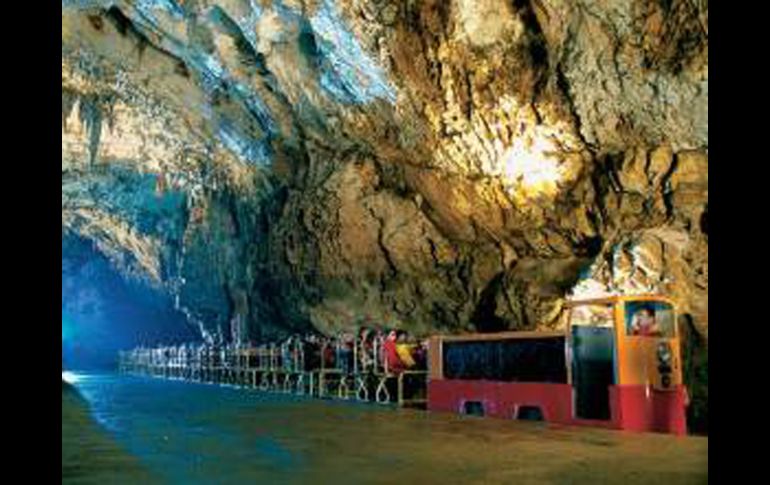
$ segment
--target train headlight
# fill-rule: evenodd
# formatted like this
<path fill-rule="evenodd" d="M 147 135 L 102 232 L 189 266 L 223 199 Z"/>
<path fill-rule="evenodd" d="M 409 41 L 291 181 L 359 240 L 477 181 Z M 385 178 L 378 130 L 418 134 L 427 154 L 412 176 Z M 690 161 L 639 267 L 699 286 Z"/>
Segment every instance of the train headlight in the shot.
<path fill-rule="evenodd" d="M 661 342 L 657 348 L 657 356 L 660 363 L 665 364 L 670 364 L 672 357 L 672 352 L 670 344 L 667 342 Z"/>

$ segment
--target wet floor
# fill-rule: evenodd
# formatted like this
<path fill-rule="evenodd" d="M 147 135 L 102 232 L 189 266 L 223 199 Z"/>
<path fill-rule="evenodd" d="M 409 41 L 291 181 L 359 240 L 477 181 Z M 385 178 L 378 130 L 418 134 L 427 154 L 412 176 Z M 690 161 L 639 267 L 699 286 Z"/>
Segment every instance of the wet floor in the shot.
<path fill-rule="evenodd" d="M 62 483 L 410 483 L 656 483 L 707 483 L 708 438 L 629 433 L 585 428 L 573 428 L 384 408 L 370 404 L 329 401 L 202 384 L 105 374 L 77 374 L 73 390 L 62 393 Z"/>

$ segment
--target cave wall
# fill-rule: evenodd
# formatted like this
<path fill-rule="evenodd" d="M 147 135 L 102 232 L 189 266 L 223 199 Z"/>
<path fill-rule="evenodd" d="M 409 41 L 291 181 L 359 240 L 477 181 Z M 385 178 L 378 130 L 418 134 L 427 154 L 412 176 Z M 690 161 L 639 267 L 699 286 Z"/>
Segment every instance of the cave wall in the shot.
<path fill-rule="evenodd" d="M 63 2 L 62 20 L 62 214 L 63 226 L 94 241 L 122 272 L 168 294 L 206 336 L 265 338 L 311 327 L 325 332 L 373 321 L 420 332 L 552 327 L 565 298 L 612 292 L 660 291 L 674 296 L 698 333 L 707 339 L 708 238 L 707 3 L 683 1 L 407 1 L 168 1 Z"/>
<path fill-rule="evenodd" d="M 88 240 L 123 277 L 168 297 L 204 339 L 271 339 L 298 331 L 331 332 L 367 323 L 401 327 L 417 333 L 556 327 L 564 299 L 614 293 L 662 292 L 678 301 L 686 341 L 687 381 L 693 386 L 699 422 L 707 422 L 708 290 L 708 7 L 707 0 L 411 0 L 400 2 L 377 0 L 70 0 L 62 2 L 62 232 Z"/>

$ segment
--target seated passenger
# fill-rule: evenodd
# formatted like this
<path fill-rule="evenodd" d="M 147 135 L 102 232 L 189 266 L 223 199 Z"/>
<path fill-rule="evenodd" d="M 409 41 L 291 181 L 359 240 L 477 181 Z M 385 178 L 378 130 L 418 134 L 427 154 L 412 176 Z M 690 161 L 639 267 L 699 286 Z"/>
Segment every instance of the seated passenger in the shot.
<path fill-rule="evenodd" d="M 391 331 L 386 338 L 382 347 L 382 351 L 383 361 L 385 362 L 387 370 L 392 373 L 399 373 L 406 369 L 399 356 L 397 348 L 397 336 L 396 331 Z"/>
<path fill-rule="evenodd" d="M 399 330 L 397 333 L 396 351 L 401 362 L 406 369 L 412 369 L 417 366 L 413 356 L 415 346 L 413 344 L 407 343 L 407 335 L 405 331 Z"/>
<path fill-rule="evenodd" d="M 353 338 L 350 334 L 344 333 L 337 338 L 336 345 L 336 361 L 340 369 L 346 374 L 352 372 L 353 341 Z"/>
<path fill-rule="evenodd" d="M 331 369 L 335 368 L 336 348 L 336 344 L 334 340 L 327 337 L 323 337 L 321 341 L 321 349 L 322 353 L 321 357 L 323 360 L 323 369 Z"/>
<path fill-rule="evenodd" d="M 310 334 L 305 337 L 303 344 L 303 352 L 305 359 L 305 371 L 313 371 L 320 368 L 320 347 L 314 335 Z"/>
<path fill-rule="evenodd" d="M 281 344 L 282 362 L 283 367 L 284 371 L 290 371 L 294 370 L 294 360 L 292 354 L 293 341 L 293 337 L 289 337 L 288 339 Z"/>
<path fill-rule="evenodd" d="M 372 339 L 372 346 L 373 368 L 375 372 L 384 368 L 385 364 L 385 353 L 384 344 L 388 336 L 388 331 L 378 327 L 373 330 Z"/>
<path fill-rule="evenodd" d="M 359 332 L 359 336 L 357 344 L 358 346 L 358 356 L 360 368 L 361 371 L 366 372 L 370 371 L 374 361 L 373 350 L 373 333 L 365 327 L 362 327 Z"/>
<path fill-rule="evenodd" d="M 293 337 L 291 351 L 291 356 L 293 360 L 293 367 L 295 371 L 304 371 L 304 363 L 303 344 L 302 340 L 300 336 L 295 334 Z"/>
<path fill-rule="evenodd" d="M 428 351 L 429 345 L 429 340 L 426 339 L 418 343 L 413 353 L 418 369 L 427 370 Z"/>

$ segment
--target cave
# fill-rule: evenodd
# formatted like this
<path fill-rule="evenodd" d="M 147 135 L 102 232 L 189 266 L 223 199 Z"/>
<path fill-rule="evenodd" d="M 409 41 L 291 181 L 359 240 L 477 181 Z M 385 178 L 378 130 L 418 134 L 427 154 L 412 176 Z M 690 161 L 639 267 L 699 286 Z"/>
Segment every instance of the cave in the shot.
<path fill-rule="evenodd" d="M 297 334 L 327 336 L 371 326 L 403 330 L 421 340 L 436 335 L 563 329 L 566 302 L 615 295 L 658 294 L 675 301 L 686 341 L 683 367 L 692 402 L 688 427 L 706 434 L 708 418 L 708 2 L 635 0 L 614 5 L 590 1 L 423 0 L 403 2 L 371 0 L 62 1 L 62 199 L 62 370 L 115 369 L 119 353 L 136 347 L 180 344 L 237 345 L 278 341 Z"/>
<path fill-rule="evenodd" d="M 152 342 L 186 342 L 200 339 L 199 331 L 188 324 L 186 316 L 174 308 L 174 303 L 168 296 L 137 282 L 124 278 L 103 254 L 93 247 L 92 243 L 74 235 L 62 235 L 62 369 L 90 370 L 114 368 L 115 357 L 120 350 L 148 344 Z"/>

